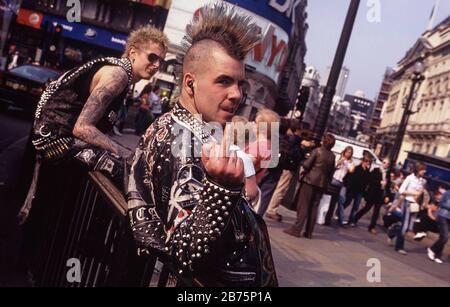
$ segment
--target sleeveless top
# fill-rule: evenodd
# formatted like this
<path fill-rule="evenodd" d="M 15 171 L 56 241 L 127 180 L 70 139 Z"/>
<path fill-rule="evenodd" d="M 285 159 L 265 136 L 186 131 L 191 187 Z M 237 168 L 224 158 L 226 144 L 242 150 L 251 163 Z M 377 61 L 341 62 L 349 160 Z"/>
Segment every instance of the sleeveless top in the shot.
<path fill-rule="evenodd" d="M 93 60 L 81 66 L 68 71 L 62 75 L 59 79 L 49 84 L 42 96 L 37 106 L 33 128 L 35 133 L 45 134 L 50 133 L 59 137 L 72 136 L 72 132 L 76 122 L 86 102 L 90 95 L 90 84 L 96 72 L 101 68 L 108 65 L 120 66 L 125 70 L 128 76 L 128 84 L 120 95 L 116 96 L 109 105 L 103 116 L 96 125 L 96 128 L 105 133 L 111 130 L 117 118 L 117 113 L 121 106 L 131 84 L 132 74 L 131 61 L 127 58 L 120 58 L 107 57 Z"/>

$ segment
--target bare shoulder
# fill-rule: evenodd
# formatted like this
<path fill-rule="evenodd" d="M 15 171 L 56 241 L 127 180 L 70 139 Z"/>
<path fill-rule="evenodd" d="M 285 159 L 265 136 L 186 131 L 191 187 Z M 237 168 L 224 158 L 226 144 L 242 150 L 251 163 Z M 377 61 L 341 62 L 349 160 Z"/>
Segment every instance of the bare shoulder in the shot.
<path fill-rule="evenodd" d="M 99 70 L 96 74 L 96 76 L 98 76 L 100 82 L 105 81 L 117 80 L 116 81 L 116 82 L 120 81 L 121 83 L 126 82 L 124 83 L 128 82 L 128 76 L 124 68 L 120 67 L 121 66 L 110 65 L 106 65 L 99 69 Z"/>
<path fill-rule="evenodd" d="M 111 65 L 106 65 L 99 69 L 95 74 L 92 80 L 90 89 L 91 93 L 96 89 L 103 87 L 107 87 L 114 91 L 114 92 L 119 93 L 124 90 L 128 83 L 128 77 L 126 71 L 122 67 Z"/>

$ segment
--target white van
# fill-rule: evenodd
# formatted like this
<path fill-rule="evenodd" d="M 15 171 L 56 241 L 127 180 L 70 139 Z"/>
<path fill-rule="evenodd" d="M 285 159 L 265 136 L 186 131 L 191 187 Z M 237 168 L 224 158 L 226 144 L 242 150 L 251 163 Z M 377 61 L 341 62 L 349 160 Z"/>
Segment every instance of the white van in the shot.
<path fill-rule="evenodd" d="M 336 155 L 336 159 L 338 159 L 343 150 L 348 146 L 352 146 L 353 150 L 353 161 L 355 165 L 359 165 L 362 158 L 365 153 L 369 154 L 372 158 L 373 161 L 371 169 L 378 167 L 380 168 L 382 167 L 382 163 L 380 160 L 371 149 L 369 149 L 367 145 L 363 143 L 349 139 L 344 138 L 335 135 L 336 141 L 335 146 L 332 148 L 332 152 Z"/>

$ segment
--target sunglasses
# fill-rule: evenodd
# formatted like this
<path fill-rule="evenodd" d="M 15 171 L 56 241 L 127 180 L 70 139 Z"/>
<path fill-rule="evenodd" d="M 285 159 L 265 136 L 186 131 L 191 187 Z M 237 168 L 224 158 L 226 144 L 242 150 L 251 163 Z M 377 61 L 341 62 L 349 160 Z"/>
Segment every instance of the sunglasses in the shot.
<path fill-rule="evenodd" d="M 150 53 L 147 57 L 147 58 L 150 63 L 154 63 L 158 61 L 161 66 L 165 63 L 165 60 L 161 57 L 154 53 Z"/>

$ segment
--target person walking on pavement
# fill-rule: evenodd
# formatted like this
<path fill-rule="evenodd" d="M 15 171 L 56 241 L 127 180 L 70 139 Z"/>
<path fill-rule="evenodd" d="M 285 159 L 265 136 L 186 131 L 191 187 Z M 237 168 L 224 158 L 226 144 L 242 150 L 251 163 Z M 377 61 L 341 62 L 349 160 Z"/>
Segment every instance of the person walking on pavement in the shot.
<path fill-rule="evenodd" d="M 371 220 L 368 229 L 368 231 L 375 235 L 377 234 L 376 227 L 376 222 L 377 222 L 382 204 L 383 204 L 384 196 L 382 185 L 382 171 L 378 168 L 376 168 L 370 172 L 369 183 L 365 194 L 366 203 L 364 207 L 357 212 L 354 219 L 354 223 L 357 224 L 361 217 L 367 213 L 373 208 L 373 212 Z"/>
<path fill-rule="evenodd" d="M 291 236 L 301 237 L 303 228 L 306 221 L 306 227 L 303 236 L 307 238 L 311 239 L 316 221 L 318 208 L 320 200 L 324 192 L 331 181 L 335 170 L 335 156 L 331 151 L 335 143 L 335 137 L 331 134 L 326 134 L 322 139 L 322 146 L 313 150 L 310 157 L 303 163 L 304 172 L 303 183 L 299 191 L 300 195 L 297 207 L 297 218 L 295 223 L 289 228 L 283 231 Z"/>
<path fill-rule="evenodd" d="M 373 206 L 373 211 L 370 224 L 369 223 L 368 231 L 375 235 L 377 234 L 376 228 L 376 224 L 378 220 L 380 214 L 380 210 L 385 200 L 387 194 L 386 189 L 386 174 L 390 164 L 386 158 L 383 162 L 383 166 L 382 169 L 378 168 L 373 169 L 370 174 L 369 183 L 367 188 L 365 197 L 366 201 L 365 207 L 358 211 L 355 217 L 355 225 L 362 216 L 369 212 Z"/>
<path fill-rule="evenodd" d="M 313 143 L 310 138 L 311 134 L 309 130 L 300 131 L 302 130 L 297 128 L 296 132 L 288 137 L 290 148 L 285 161 L 282 161 L 280 156 L 280 164 L 283 163 L 282 167 L 284 168 L 268 206 L 266 217 L 281 222 L 283 217 L 277 212 L 279 206 L 283 200 L 289 188 L 290 184 L 295 172 L 299 170 L 300 164 L 305 160 L 306 154 L 312 147 Z"/>
<path fill-rule="evenodd" d="M 363 158 L 360 164 L 356 167 L 354 172 L 348 175 L 349 183 L 347 189 L 345 200 L 342 211 L 349 206 L 353 200 L 353 204 L 349 219 L 349 224 L 352 228 L 356 226 L 355 221 L 356 212 L 358 211 L 360 203 L 362 199 L 363 194 L 367 187 L 369 183 L 370 175 L 370 169 L 372 161 L 371 157 L 366 155 Z"/>
<path fill-rule="evenodd" d="M 407 253 L 404 249 L 405 235 L 408 229 L 410 224 L 411 214 L 410 210 L 411 204 L 416 203 L 418 198 L 424 193 L 426 181 L 423 177 L 426 171 L 426 167 L 422 162 L 417 162 L 414 166 L 414 172 L 405 178 L 405 179 L 400 187 L 399 192 L 401 196 L 402 201 L 397 203 L 401 203 L 402 216 L 401 227 L 393 234 L 390 234 L 389 239 L 392 239 L 394 234 L 396 236 L 395 250 L 399 253 L 403 255 L 407 255 Z"/>
<path fill-rule="evenodd" d="M 354 164 L 352 160 L 353 152 L 353 146 L 347 146 L 342 152 L 340 157 L 336 164 L 336 170 L 333 176 L 331 184 L 336 188 L 336 192 L 332 195 L 329 208 L 326 215 L 324 225 L 330 225 L 335 209 L 337 202 L 338 204 L 338 208 L 337 213 L 340 226 L 343 225 L 344 211 L 343 205 L 345 201 L 345 197 L 342 194 L 344 187 L 344 178 L 348 173 L 352 173 L 355 168 Z"/>
<path fill-rule="evenodd" d="M 441 259 L 443 250 L 445 245 L 448 241 L 449 237 L 450 210 L 450 190 L 447 190 L 442 197 L 440 203 L 440 207 L 437 216 L 437 220 L 439 227 L 439 238 L 431 247 L 427 249 L 429 259 L 437 263 L 442 264 L 443 262 Z"/>

